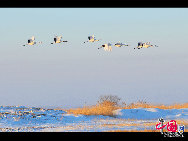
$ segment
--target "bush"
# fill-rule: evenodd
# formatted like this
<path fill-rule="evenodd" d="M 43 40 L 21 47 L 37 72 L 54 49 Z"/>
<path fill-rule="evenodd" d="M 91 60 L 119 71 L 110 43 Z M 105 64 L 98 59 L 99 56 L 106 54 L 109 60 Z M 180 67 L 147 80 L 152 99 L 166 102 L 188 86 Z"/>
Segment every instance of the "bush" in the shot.
<path fill-rule="evenodd" d="M 100 96 L 98 103 L 98 104 L 91 106 L 84 106 L 84 108 L 80 108 L 72 109 L 67 110 L 68 113 L 78 114 L 89 115 L 99 115 L 110 116 L 114 116 L 114 115 L 113 111 L 118 109 L 120 107 L 117 107 L 118 103 L 120 100 L 120 98 L 116 96 L 108 95 L 104 95 L 106 96 Z"/>
<path fill-rule="evenodd" d="M 103 95 L 105 96 L 100 96 L 98 103 L 98 104 L 103 105 L 109 105 L 114 106 L 118 106 L 120 100 L 121 100 L 118 96 L 108 95 Z"/>

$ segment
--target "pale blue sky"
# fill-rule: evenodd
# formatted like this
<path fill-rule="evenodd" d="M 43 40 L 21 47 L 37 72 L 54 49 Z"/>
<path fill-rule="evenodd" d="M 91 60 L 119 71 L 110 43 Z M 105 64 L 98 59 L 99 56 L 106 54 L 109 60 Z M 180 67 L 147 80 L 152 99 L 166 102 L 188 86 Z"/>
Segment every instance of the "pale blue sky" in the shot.
<path fill-rule="evenodd" d="M 180 8 L 0 8 L 0 15 L 1 19 L 0 26 L 0 105 L 50 106 L 73 107 L 83 106 L 85 104 L 90 105 L 95 104 L 100 95 L 110 94 L 119 96 L 123 101 L 128 103 L 143 99 L 150 103 L 162 104 L 182 103 L 187 102 L 188 96 L 187 78 L 188 74 L 188 45 L 187 41 L 188 33 L 188 17 L 188 9 Z M 131 45 L 130 47 L 118 48 L 113 47 L 112 52 L 107 52 L 96 49 L 104 43 L 110 42 L 113 43 L 118 41 L 125 42 Z M 153 48 L 138 50 L 133 49 L 139 41 L 145 42 L 150 41 L 151 43 L 159 45 L 159 48 Z M 27 47 L 22 47 L 33 34 L 36 38 L 36 41 L 43 41 L 42 45 Z M 54 35 L 62 35 L 64 40 L 68 40 L 68 43 L 64 43 L 56 45 L 51 45 Z M 87 39 L 87 35 L 95 34 L 96 38 L 103 39 L 100 42 L 83 44 Z"/>

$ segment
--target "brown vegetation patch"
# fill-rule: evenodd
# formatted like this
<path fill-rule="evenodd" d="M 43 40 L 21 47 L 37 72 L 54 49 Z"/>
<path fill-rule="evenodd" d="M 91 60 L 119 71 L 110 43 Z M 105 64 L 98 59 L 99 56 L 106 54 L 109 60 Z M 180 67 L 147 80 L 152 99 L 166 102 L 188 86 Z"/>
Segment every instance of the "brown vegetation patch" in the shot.
<path fill-rule="evenodd" d="M 79 115 L 77 114 L 90 115 L 100 115 L 109 116 L 113 116 L 113 111 L 118 109 L 118 107 L 113 105 L 114 104 L 108 101 L 105 101 L 107 102 L 100 103 L 93 106 L 86 106 L 82 108 L 78 108 L 66 110 L 68 112 L 66 113 L 72 114 Z"/>
<path fill-rule="evenodd" d="M 64 110 L 68 112 L 66 113 L 72 114 L 79 115 L 77 114 L 88 115 L 99 115 L 110 116 L 114 116 L 113 111 L 119 109 L 125 109 L 142 108 L 151 108 L 168 109 L 172 109 L 188 108 L 188 103 L 181 104 L 163 105 L 155 105 L 149 104 L 142 100 L 137 101 L 139 102 L 132 103 L 128 105 L 126 103 L 118 104 L 120 100 L 120 98 L 116 96 L 108 95 L 104 95 L 106 96 L 101 96 L 97 104 L 93 106 L 84 106 L 83 108 L 79 108 Z M 183 109 L 182 110 L 183 113 Z"/>
<path fill-rule="evenodd" d="M 112 103 L 108 101 L 105 101 L 105 102 L 97 104 L 93 106 L 86 106 L 82 108 L 78 108 L 65 110 L 70 114 L 72 114 L 79 115 L 77 114 L 90 115 L 98 115 L 111 116 L 115 115 L 113 113 L 114 110 L 121 109 L 125 109 L 142 108 L 151 108 L 168 109 L 173 109 L 188 108 L 188 103 L 180 104 L 168 105 L 170 106 L 162 105 L 153 105 L 145 103 L 133 103 L 127 106 L 117 106 Z M 182 111 L 183 113 L 183 110 Z"/>
<path fill-rule="evenodd" d="M 139 101 L 140 102 L 132 103 L 130 104 L 126 106 L 126 105 L 121 108 L 126 109 L 141 108 L 152 108 L 167 109 L 175 109 L 188 108 L 188 103 L 180 104 L 165 105 L 155 105 L 149 104 L 145 102 Z"/>

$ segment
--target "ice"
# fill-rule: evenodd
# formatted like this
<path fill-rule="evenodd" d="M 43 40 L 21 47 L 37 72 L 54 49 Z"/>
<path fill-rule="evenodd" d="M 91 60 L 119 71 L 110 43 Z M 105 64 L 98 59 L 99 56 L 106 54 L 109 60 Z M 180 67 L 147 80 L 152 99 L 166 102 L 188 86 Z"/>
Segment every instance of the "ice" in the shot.
<path fill-rule="evenodd" d="M 178 117 L 175 115 L 179 115 L 178 118 L 185 119 L 187 119 L 188 117 L 185 115 L 188 113 L 188 109 L 165 109 L 151 108 L 153 109 L 149 108 L 136 108 L 134 109 L 123 109 L 119 110 L 119 113 L 121 113 L 121 115 L 117 115 L 118 118 L 129 119 L 157 119 L 161 118 L 168 119 L 173 118 L 171 119 L 175 119 Z"/>
<path fill-rule="evenodd" d="M 157 112 L 157 109 L 155 108 L 147 108 L 146 111 L 155 112 Z"/>
<path fill-rule="evenodd" d="M 80 132 L 96 132 L 116 130 L 129 130 L 134 129 L 138 130 L 145 129 L 144 124 L 147 123 L 158 122 L 159 117 L 165 120 L 173 120 L 177 119 L 182 120 L 188 120 L 188 108 L 180 109 L 169 109 L 147 108 L 124 109 L 120 109 L 113 111 L 114 116 L 92 115 L 90 116 L 69 114 L 62 110 L 49 109 L 45 108 L 30 107 L 20 106 L 0 106 L 0 132 L 55 132 L 53 131 L 62 132 L 67 132 L 71 131 Z M 155 125 L 148 127 L 154 129 Z"/>

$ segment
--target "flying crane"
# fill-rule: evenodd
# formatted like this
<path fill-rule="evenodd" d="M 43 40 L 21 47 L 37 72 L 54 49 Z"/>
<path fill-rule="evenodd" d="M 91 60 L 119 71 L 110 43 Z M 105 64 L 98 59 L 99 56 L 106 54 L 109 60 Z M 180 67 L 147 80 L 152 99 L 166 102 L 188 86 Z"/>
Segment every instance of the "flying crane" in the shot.
<path fill-rule="evenodd" d="M 109 44 L 104 44 L 97 49 L 103 48 L 105 51 L 112 51 L 112 44 L 108 43 Z"/>
<path fill-rule="evenodd" d="M 100 40 L 95 39 L 95 36 L 93 34 L 92 36 L 88 36 L 88 41 L 86 41 L 83 43 L 90 42 L 95 42 Z"/>
<path fill-rule="evenodd" d="M 67 42 L 69 41 L 64 41 L 60 40 L 62 39 L 62 36 L 55 36 L 54 38 L 54 42 L 50 44 L 54 44 L 63 42 Z"/>
<path fill-rule="evenodd" d="M 120 42 L 119 42 L 115 44 L 116 47 L 129 46 L 129 45 L 124 44 Z"/>
<path fill-rule="evenodd" d="M 159 47 L 156 45 L 151 45 L 150 42 L 142 43 L 143 42 L 138 42 L 138 46 L 135 48 L 134 49 L 138 48 L 137 49 L 145 48 L 154 47 Z"/>
<path fill-rule="evenodd" d="M 35 43 L 36 45 L 35 38 L 33 35 L 29 40 L 28 38 L 28 43 L 25 45 L 22 46 L 31 45 L 35 45 Z M 40 44 L 43 42 L 38 42 Z"/>

